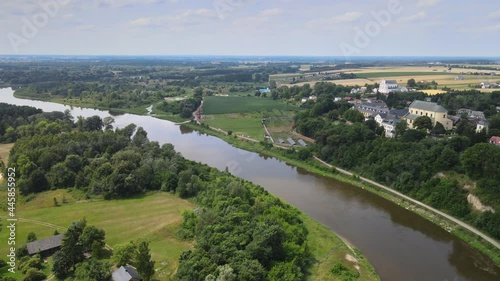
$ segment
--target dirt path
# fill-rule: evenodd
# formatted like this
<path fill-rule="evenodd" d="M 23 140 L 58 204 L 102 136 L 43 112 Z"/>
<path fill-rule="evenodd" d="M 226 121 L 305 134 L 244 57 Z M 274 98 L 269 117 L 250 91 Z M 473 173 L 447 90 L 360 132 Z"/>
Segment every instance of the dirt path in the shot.
<path fill-rule="evenodd" d="M 371 180 L 361 177 L 360 178 L 361 180 L 368 183 L 383 189 L 395 195 L 415 204 L 424 208 L 449 220 L 461 226 L 484 239 L 499 249 L 500 249 L 500 243 L 494 239 L 480 231 L 470 225 L 459 220 L 445 213 L 425 204 L 407 196 L 403 194 L 388 187 Z M 351 176 L 353 175 L 353 173 L 331 165 L 320 159 L 314 156 L 315 159 L 327 167 L 334 168 L 338 171 L 346 175 Z"/>

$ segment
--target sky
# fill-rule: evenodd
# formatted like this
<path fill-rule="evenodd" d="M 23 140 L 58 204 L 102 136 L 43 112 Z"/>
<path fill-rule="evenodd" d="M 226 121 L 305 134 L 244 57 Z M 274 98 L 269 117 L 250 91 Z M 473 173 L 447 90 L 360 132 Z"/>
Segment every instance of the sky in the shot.
<path fill-rule="evenodd" d="M 183 55 L 330 56 L 491 56 L 500 57 L 500 1 L 496 0 L 339 0 L 85 0 L 1 0 L 0 5 L 0 54 L 94 55 Z"/>

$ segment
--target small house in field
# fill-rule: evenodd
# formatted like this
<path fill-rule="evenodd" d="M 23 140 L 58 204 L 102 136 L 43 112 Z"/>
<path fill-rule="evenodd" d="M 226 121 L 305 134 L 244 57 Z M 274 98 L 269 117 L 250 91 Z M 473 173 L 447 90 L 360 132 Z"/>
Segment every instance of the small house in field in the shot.
<path fill-rule="evenodd" d="M 31 242 L 27 243 L 26 247 L 29 255 L 34 255 L 39 253 L 43 256 L 49 256 L 53 254 L 60 249 L 64 235 L 63 234 L 59 234 L 45 239 L 38 240 Z"/>
<path fill-rule="evenodd" d="M 293 139 L 289 137 L 290 138 L 287 138 L 288 143 L 293 146 L 297 144 L 296 143 Z"/>
<path fill-rule="evenodd" d="M 142 281 L 143 279 L 136 270 L 135 268 L 129 265 L 125 265 L 112 272 L 112 280 L 115 281 Z"/>
<path fill-rule="evenodd" d="M 480 84 L 481 88 L 486 89 L 491 87 L 491 84 L 488 82 L 483 82 Z"/>

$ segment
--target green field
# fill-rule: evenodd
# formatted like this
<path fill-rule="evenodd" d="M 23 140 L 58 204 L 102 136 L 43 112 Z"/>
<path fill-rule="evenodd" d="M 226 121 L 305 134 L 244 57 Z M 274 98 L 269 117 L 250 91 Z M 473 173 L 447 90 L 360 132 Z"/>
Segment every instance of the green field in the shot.
<path fill-rule="evenodd" d="M 134 199 L 90 202 L 80 201 L 67 191 L 60 190 L 43 193 L 39 195 L 33 200 L 25 204 L 18 206 L 17 215 L 20 220 L 17 224 L 17 234 L 16 239 L 19 245 L 25 244 L 28 232 L 35 232 L 40 240 L 53 235 L 55 228 L 61 233 L 71 222 L 85 217 L 89 225 L 94 225 L 105 230 L 106 234 L 106 243 L 112 247 L 140 238 L 147 239 L 150 243 L 152 258 L 156 261 L 157 277 L 161 280 L 169 280 L 174 273 L 178 265 L 178 258 L 183 251 L 192 248 L 192 242 L 178 240 L 175 234 L 181 222 L 181 215 L 183 211 L 193 209 L 193 205 L 189 202 L 167 193 L 156 193 Z M 53 198 L 57 198 L 60 203 L 63 195 L 68 203 L 58 207 L 53 207 Z M 7 231 L 1 230 L 0 235 L 0 241 L 7 241 Z M 5 257 L 8 248 L 1 246 L 0 255 Z M 1 212 L 0 216 L 5 217 L 5 212 Z"/>
<path fill-rule="evenodd" d="M 236 96 L 224 97 L 211 96 L 205 98 L 203 110 L 203 115 L 223 114 L 234 113 L 255 112 L 259 112 L 272 111 L 275 109 L 279 110 L 294 109 L 294 107 L 268 98 L 248 97 L 234 97 Z"/>
<path fill-rule="evenodd" d="M 437 71 L 433 72 L 375 72 L 359 73 L 355 73 L 357 77 L 362 78 L 375 78 L 392 77 L 413 76 L 417 77 L 420 76 L 437 75 L 435 76 L 444 75 L 450 75 L 450 73 L 444 72 L 440 72 Z"/>
<path fill-rule="evenodd" d="M 225 131 L 232 131 L 236 135 L 240 135 L 249 136 L 252 138 L 259 140 L 263 140 L 265 132 L 261 122 L 262 118 L 262 114 L 254 113 L 245 113 L 241 114 L 220 114 L 207 116 L 203 122 L 208 125 L 213 127 L 222 129 Z"/>

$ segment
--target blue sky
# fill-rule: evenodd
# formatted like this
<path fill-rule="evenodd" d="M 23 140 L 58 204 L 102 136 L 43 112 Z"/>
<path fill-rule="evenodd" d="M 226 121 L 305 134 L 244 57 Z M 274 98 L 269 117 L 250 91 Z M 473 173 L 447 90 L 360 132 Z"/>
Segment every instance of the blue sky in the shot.
<path fill-rule="evenodd" d="M 500 1 L 480 0 L 471 1 L 435 0 L 258 0 L 36 0 L 9 0 L 0 2 L 0 54 L 123 55 L 264 55 L 349 56 L 500 56 Z M 374 14 L 387 16 L 381 19 Z"/>

